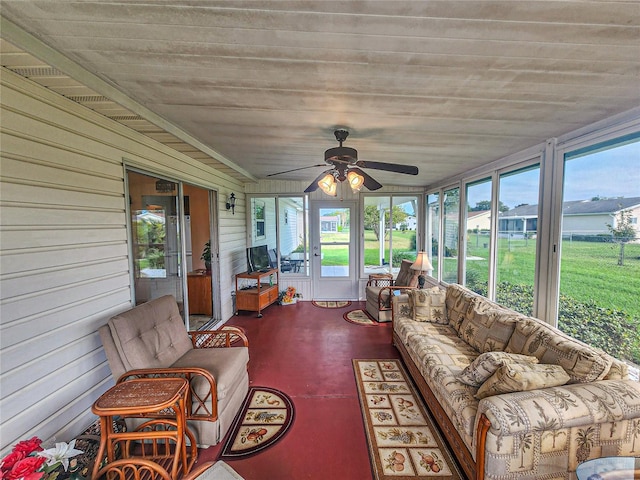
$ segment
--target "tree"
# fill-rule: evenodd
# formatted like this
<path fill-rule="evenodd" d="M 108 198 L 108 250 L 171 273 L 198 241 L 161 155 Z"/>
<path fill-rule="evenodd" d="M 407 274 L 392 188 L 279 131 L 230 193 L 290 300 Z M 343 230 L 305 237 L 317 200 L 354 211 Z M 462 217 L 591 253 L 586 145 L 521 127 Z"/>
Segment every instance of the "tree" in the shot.
<path fill-rule="evenodd" d="M 485 200 L 476 203 L 475 207 L 469 208 L 469 211 L 484 211 L 491 210 L 491 201 L 489 200 Z M 499 201 L 499 208 L 498 208 L 500 212 L 504 212 L 509 210 L 509 207 L 505 205 L 502 201 Z"/>
<path fill-rule="evenodd" d="M 632 214 L 630 210 L 620 210 L 615 217 L 615 225 L 610 224 L 606 224 L 612 236 L 613 242 L 619 244 L 620 251 L 619 249 L 618 266 L 624 266 L 624 250 L 625 244 L 637 239 L 637 233 L 632 223 Z"/>
<path fill-rule="evenodd" d="M 373 205 L 365 206 L 364 213 L 364 229 L 373 230 L 378 241 L 380 240 L 380 212 L 377 207 Z M 403 209 L 398 206 L 393 206 L 391 211 L 392 213 L 392 225 L 396 225 L 405 221 L 408 215 Z M 389 221 L 389 209 L 384 209 L 385 237 Z"/>

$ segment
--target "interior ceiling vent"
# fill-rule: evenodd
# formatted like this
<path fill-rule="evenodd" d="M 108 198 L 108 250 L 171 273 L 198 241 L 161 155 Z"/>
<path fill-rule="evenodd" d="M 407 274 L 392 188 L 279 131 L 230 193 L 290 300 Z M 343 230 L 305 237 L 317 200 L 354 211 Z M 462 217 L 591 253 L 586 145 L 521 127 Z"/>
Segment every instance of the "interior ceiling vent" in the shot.
<path fill-rule="evenodd" d="M 27 78 L 42 77 L 65 76 L 67 75 L 53 67 L 47 66 L 41 66 L 39 67 L 6 67 L 8 68 L 17 74 Z"/>
<path fill-rule="evenodd" d="M 78 103 L 102 103 L 106 102 L 113 103 L 108 98 L 101 95 L 72 95 L 66 97 Z"/>

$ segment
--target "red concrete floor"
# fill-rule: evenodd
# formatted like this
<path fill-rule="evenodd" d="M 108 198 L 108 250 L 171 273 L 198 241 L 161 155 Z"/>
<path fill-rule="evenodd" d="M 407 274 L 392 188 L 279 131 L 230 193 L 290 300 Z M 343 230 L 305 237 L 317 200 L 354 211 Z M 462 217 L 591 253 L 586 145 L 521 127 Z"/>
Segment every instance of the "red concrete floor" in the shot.
<path fill-rule="evenodd" d="M 245 327 L 250 343 L 250 359 L 249 374 L 251 385 L 272 387 L 281 390 L 291 397 L 295 410 L 295 420 L 288 433 L 277 443 L 264 451 L 243 459 L 225 461 L 246 480 L 331 479 L 344 480 L 368 480 L 373 478 L 351 360 L 355 358 L 400 358 L 392 345 L 390 323 L 373 326 L 361 326 L 344 321 L 343 313 L 354 308 L 364 308 L 364 302 L 354 302 L 351 306 L 338 309 L 327 309 L 316 307 L 310 302 L 300 302 L 296 305 L 284 306 L 272 305 L 265 310 L 262 318 L 256 318 L 255 313 L 242 312 L 226 324 Z M 224 442 L 200 452 L 199 462 L 217 459 Z"/>

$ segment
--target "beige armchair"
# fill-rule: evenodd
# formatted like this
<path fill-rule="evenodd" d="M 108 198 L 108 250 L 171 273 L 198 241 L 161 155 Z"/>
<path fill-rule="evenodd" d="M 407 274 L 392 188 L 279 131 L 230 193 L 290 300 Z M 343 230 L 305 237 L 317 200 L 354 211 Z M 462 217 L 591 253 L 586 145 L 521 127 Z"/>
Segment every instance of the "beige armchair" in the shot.
<path fill-rule="evenodd" d="M 203 447 L 217 444 L 221 441 L 239 410 L 248 391 L 249 381 L 247 369 L 249 358 L 247 338 L 240 329 L 233 327 L 224 327 L 220 330 L 187 332 L 174 296 L 163 296 L 112 317 L 99 331 L 113 377 L 119 382 L 132 378 L 156 376 L 181 376 L 189 380 L 190 388 L 186 409 L 187 426 L 195 435 L 198 445 Z"/>
<path fill-rule="evenodd" d="M 372 278 L 368 283 L 365 290 L 366 304 L 366 309 L 369 314 L 379 322 L 390 322 L 392 318 L 391 301 L 391 297 L 394 287 L 409 287 L 414 288 L 418 286 L 418 276 L 420 272 L 411 270 L 410 266 L 414 263 L 410 260 L 402 260 L 399 272 L 395 280 L 384 278 Z"/>

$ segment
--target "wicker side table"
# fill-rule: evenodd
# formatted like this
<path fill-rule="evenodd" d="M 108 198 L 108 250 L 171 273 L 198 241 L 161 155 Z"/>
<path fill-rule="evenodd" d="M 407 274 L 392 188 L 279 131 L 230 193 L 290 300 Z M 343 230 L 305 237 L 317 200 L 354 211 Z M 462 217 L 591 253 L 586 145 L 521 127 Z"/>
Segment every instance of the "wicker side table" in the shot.
<path fill-rule="evenodd" d="M 189 435 L 186 425 L 185 410 L 188 382 L 183 378 L 155 378 L 135 379 L 116 384 L 101 396 L 92 406 L 92 411 L 101 418 L 101 439 L 97 459 L 104 458 L 106 450 L 107 461 L 112 462 L 115 458 L 115 444 L 124 445 L 124 456 L 131 456 L 130 448 L 133 441 L 140 441 L 144 450 L 151 445 L 151 454 L 142 449 L 140 455 L 164 465 L 174 480 L 188 472 L 196 459 L 197 453 L 193 435 Z M 113 428 L 113 420 L 115 416 L 126 417 L 147 417 L 151 419 L 132 431 L 116 433 Z M 191 443 L 190 459 L 188 457 L 185 436 L 189 436 Z M 94 466 L 93 477 L 97 472 L 101 463 L 97 461 Z M 169 445 L 170 441 L 176 442 L 173 452 Z"/>

